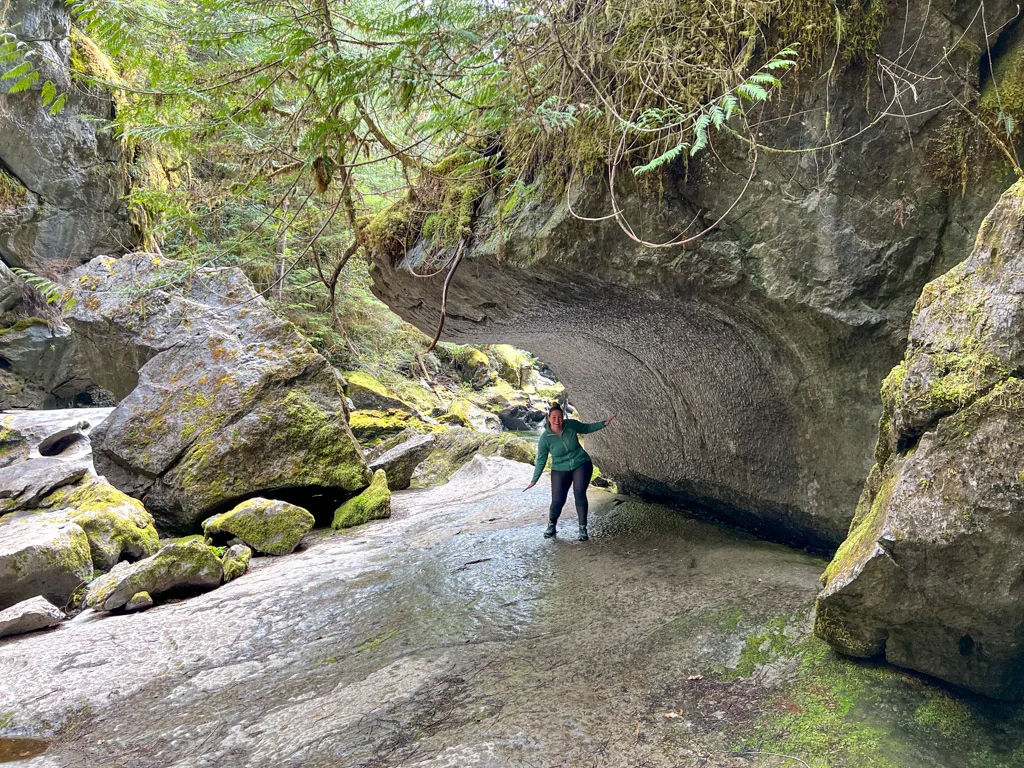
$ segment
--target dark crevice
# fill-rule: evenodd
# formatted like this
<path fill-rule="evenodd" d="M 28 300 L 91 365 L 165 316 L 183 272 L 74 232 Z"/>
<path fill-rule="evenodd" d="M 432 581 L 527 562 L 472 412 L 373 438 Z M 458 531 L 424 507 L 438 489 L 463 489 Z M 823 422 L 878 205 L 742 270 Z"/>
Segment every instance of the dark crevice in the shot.
<path fill-rule="evenodd" d="M 303 508 L 313 514 L 317 527 L 325 527 L 331 524 L 336 509 L 345 501 L 356 494 L 335 487 L 316 486 L 289 486 L 259 490 L 227 500 L 214 507 L 204 514 L 203 519 L 228 511 L 244 501 L 257 497 L 283 501 Z M 233 535 L 226 535 L 223 540 L 231 539 Z M 218 542 L 215 537 L 215 543 L 223 543 L 223 541 Z"/>

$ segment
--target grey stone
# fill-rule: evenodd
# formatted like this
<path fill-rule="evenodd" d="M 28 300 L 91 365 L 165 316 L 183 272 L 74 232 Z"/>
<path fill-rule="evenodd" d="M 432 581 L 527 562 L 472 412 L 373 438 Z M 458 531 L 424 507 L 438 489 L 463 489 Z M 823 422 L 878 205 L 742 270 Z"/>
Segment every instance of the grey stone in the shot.
<path fill-rule="evenodd" d="M 540 187 L 518 213 L 498 219 L 492 200 L 484 199 L 475 215 L 474 236 L 448 288 L 444 340 L 468 344 L 506 342 L 529 350 L 552 367 L 586 420 L 619 414 L 612 427 L 588 438 L 587 449 L 624 491 L 685 504 L 700 513 L 746 526 L 761 535 L 830 547 L 843 539 L 867 471 L 879 412 L 877 386 L 901 355 L 914 303 L 925 283 L 963 258 L 982 218 L 1013 178 L 1009 172 L 983 172 L 966 196 L 935 181 L 933 165 L 960 113 L 934 111 L 975 78 L 982 58 L 963 49 L 948 59 L 953 64 L 915 92 L 915 117 L 870 123 L 887 99 L 878 79 L 856 66 L 836 80 L 804 70 L 799 88 L 782 87 L 757 128 L 760 143 L 776 148 L 830 148 L 808 153 L 763 153 L 747 189 L 749 144 L 719 133 L 714 152 L 670 166 L 646 196 L 621 173 L 616 191 L 617 206 L 648 242 L 666 242 L 722 221 L 704 238 L 683 248 L 649 249 L 627 238 L 614 218 L 604 169 L 555 197 Z M 944 1 L 889 6 L 876 55 L 898 61 L 904 29 L 915 29 L 917 61 L 943 61 L 951 40 L 971 41 L 985 52 L 983 33 L 969 22 L 972 10 Z M 412 277 L 409 264 L 443 264 L 453 253 L 421 241 L 403 257 L 376 254 L 373 291 L 401 316 L 428 333 L 436 329 L 442 285 Z M 985 10 L 1008 20 L 1015 6 L 1004 2 Z"/>
<path fill-rule="evenodd" d="M 24 286 L 21 280 L 2 262 L 0 262 L 0 313 L 8 311 L 18 304 L 21 300 L 24 292 Z"/>
<path fill-rule="evenodd" d="M 74 592 L 91 578 L 93 570 L 88 541 L 84 531 L 76 524 L 55 525 L 31 521 L 19 521 L 0 525 L 0 610 L 40 594 L 55 605 L 66 605 Z"/>
<path fill-rule="evenodd" d="M 497 456 L 519 462 L 533 464 L 536 458 L 536 449 L 524 440 L 508 433 L 493 434 L 481 433 L 464 427 L 453 427 L 436 435 L 432 452 L 415 467 L 411 480 L 411 487 L 429 487 L 446 482 L 452 474 L 478 454 L 485 456 Z"/>
<path fill-rule="evenodd" d="M 380 469 L 384 470 L 387 477 L 388 485 L 391 490 L 402 490 L 409 487 L 413 473 L 417 465 L 429 455 L 433 449 L 436 439 L 435 435 L 414 433 L 405 440 L 368 462 L 368 466 L 373 471 Z"/>
<path fill-rule="evenodd" d="M 0 256 L 11 265 L 37 269 L 43 265 L 62 265 L 84 261 L 100 253 L 120 253 L 131 248 L 136 241 L 123 198 L 127 191 L 125 170 L 131 159 L 109 129 L 115 106 L 111 93 L 71 81 L 69 71 L 71 46 L 69 9 L 61 0 L 13 0 L 5 6 L 5 27 L 35 50 L 34 61 L 41 73 L 38 83 L 25 92 L 0 96 L 0 166 L 24 188 L 23 200 L 0 210 Z M 67 103 L 58 114 L 49 114 L 40 97 L 41 85 L 50 79 L 67 98 Z"/>
<path fill-rule="evenodd" d="M 966 261 L 926 286 L 916 309 L 905 360 L 891 372 L 882 391 L 883 411 L 875 457 L 850 533 L 823 576 L 823 589 L 817 602 L 816 633 L 841 652 L 862 657 L 881 655 L 894 664 L 917 670 L 987 695 L 1002 698 L 1024 698 L 1024 598 L 1018 586 L 1024 567 L 1024 487 L 1018 458 L 1024 454 L 1024 382 L 1016 376 L 1024 359 L 1024 235 L 1019 224 L 1024 211 L 1024 183 L 1019 183 L 1005 194 L 981 228 L 975 249 Z"/>
<path fill-rule="evenodd" d="M 204 270 L 196 280 L 176 282 L 184 266 L 150 254 L 134 254 L 117 260 L 100 257 L 71 275 L 78 302 L 67 316 L 75 336 L 75 369 L 122 400 L 94 437 L 96 469 L 120 490 L 142 499 L 163 529 L 185 533 L 216 509 L 268 489 L 315 487 L 346 497 L 366 486 L 371 477 L 347 423 L 347 412 L 336 371 L 289 324 L 279 320 L 238 269 Z M 139 300 L 119 288 L 130 281 L 144 298 Z"/>
<path fill-rule="evenodd" d="M 0 611 L 0 637 L 4 637 L 23 634 L 55 626 L 64 620 L 65 616 L 63 612 L 45 599 L 37 596 L 21 602 Z"/>
<path fill-rule="evenodd" d="M 126 605 L 134 596 L 143 591 L 153 596 L 174 590 L 186 590 L 195 591 L 211 589 L 221 585 L 223 575 L 221 562 L 214 550 L 200 540 L 182 543 L 173 542 L 164 546 L 156 554 L 135 563 L 120 563 L 108 573 L 89 583 L 85 604 L 97 610 L 111 611 Z"/>

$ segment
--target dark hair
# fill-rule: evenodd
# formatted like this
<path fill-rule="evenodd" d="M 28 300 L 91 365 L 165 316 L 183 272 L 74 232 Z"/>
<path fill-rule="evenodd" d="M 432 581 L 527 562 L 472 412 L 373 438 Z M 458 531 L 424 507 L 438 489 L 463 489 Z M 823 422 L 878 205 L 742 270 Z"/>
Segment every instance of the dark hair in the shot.
<path fill-rule="evenodd" d="M 557 410 L 558 411 L 563 413 L 564 416 L 564 411 L 560 403 L 554 402 L 549 408 L 548 415 Z"/>

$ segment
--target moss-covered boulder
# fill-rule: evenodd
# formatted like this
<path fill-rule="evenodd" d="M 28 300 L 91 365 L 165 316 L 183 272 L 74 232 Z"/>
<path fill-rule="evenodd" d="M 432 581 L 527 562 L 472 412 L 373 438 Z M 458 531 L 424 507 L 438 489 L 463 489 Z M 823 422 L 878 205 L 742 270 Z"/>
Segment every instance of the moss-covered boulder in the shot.
<path fill-rule="evenodd" d="M 127 612 L 133 612 L 145 610 L 153 606 L 154 601 L 151 595 L 147 592 L 143 591 L 135 594 L 125 605 L 124 607 Z"/>
<path fill-rule="evenodd" d="M 1008 191 L 983 225 L 971 257 L 926 287 L 915 311 L 906 357 L 882 388 L 883 413 L 873 467 L 861 497 L 850 532 L 822 577 L 823 589 L 817 601 L 815 632 L 840 652 L 860 657 L 883 656 L 889 661 L 1001 699 L 1024 697 L 1024 593 L 1020 588 L 1024 564 L 1024 478 L 1024 381 L 1009 374 L 1024 364 L 1024 229 L 1024 182 Z"/>
<path fill-rule="evenodd" d="M 533 369 L 533 362 L 529 354 L 510 345 L 503 344 L 485 346 L 486 355 L 491 359 L 496 375 L 514 388 L 520 390 L 529 384 L 531 373 Z"/>
<path fill-rule="evenodd" d="M 89 583 L 86 598 L 86 605 L 98 610 L 111 611 L 124 606 L 138 593 L 145 592 L 154 597 L 161 594 L 174 591 L 198 591 L 211 589 L 220 585 L 223 577 L 223 569 L 217 553 L 212 547 L 200 542 L 172 543 L 164 546 L 156 554 L 135 563 L 120 563 L 108 573 Z"/>
<path fill-rule="evenodd" d="M 203 523 L 204 533 L 215 540 L 226 535 L 237 537 L 257 551 L 269 555 L 283 555 L 292 552 L 299 544 L 302 538 L 314 525 L 315 519 L 306 509 L 283 501 L 256 497 L 241 503 L 229 511 L 210 518 Z"/>
<path fill-rule="evenodd" d="M 121 560 L 135 561 L 153 554 L 159 549 L 159 538 L 152 516 L 139 501 L 130 497 L 113 487 L 103 478 L 89 477 L 77 485 L 57 491 L 44 501 L 57 507 L 53 514 L 62 513 L 83 529 L 88 539 L 94 567 L 99 570 L 108 570 Z"/>
<path fill-rule="evenodd" d="M 359 525 L 375 519 L 389 518 L 391 514 L 391 494 L 388 484 L 386 473 L 382 470 L 377 470 L 374 474 L 370 486 L 359 495 L 347 501 L 336 510 L 332 527 L 338 529 Z"/>
<path fill-rule="evenodd" d="M 410 411 L 414 410 L 413 406 L 405 402 L 395 393 L 390 391 L 383 383 L 366 372 L 360 371 L 344 372 L 345 390 L 357 410 L 390 410 L 394 409 Z"/>
<path fill-rule="evenodd" d="M 478 453 L 487 456 L 499 456 L 516 461 L 532 464 L 536 459 L 536 449 L 525 440 L 509 433 L 487 434 L 460 427 L 454 427 L 437 434 L 433 449 L 427 458 L 421 461 L 414 471 L 411 480 L 411 487 L 426 487 L 444 483 L 454 472 Z"/>
<path fill-rule="evenodd" d="M 91 578 L 93 571 L 89 543 L 84 531 L 72 522 L 60 525 L 30 520 L 21 520 L 0 523 L 0 610 L 33 597 L 42 596 L 57 606 L 65 606 L 74 592 Z"/>
<path fill-rule="evenodd" d="M 460 377 L 475 389 L 481 389 L 493 383 L 498 378 L 490 360 L 484 352 L 474 347 L 468 347 L 456 353 L 454 360 L 454 366 Z"/>
<path fill-rule="evenodd" d="M 224 573 L 224 579 L 225 583 L 229 582 L 245 574 L 248 569 L 252 554 L 252 550 L 248 546 L 236 544 L 226 549 L 221 559 Z"/>
<path fill-rule="evenodd" d="M 374 446 L 382 441 L 407 429 L 426 426 L 417 416 L 408 411 L 395 409 L 389 410 L 357 410 L 352 412 L 350 416 L 350 425 L 352 432 L 363 446 Z"/>
<path fill-rule="evenodd" d="M 466 427 L 485 432 L 500 432 L 502 427 L 500 418 L 495 414 L 484 410 L 468 400 L 463 398 L 458 398 L 451 403 L 447 413 L 439 418 L 441 422 L 449 425 Z"/>
<path fill-rule="evenodd" d="M 186 267 L 150 254 L 136 254 L 120 259 L 97 258 L 71 275 L 77 301 L 68 318 L 76 334 L 76 367 L 123 400 L 94 435 L 96 469 L 120 490 L 142 499 L 164 530 L 186 532 L 216 508 L 266 489 L 312 487 L 347 495 L 365 488 L 371 477 L 349 427 L 340 380 L 333 368 L 287 323 L 277 318 L 239 269 L 205 270 L 200 279 L 182 280 Z M 135 287 L 131 293 L 117 289 L 128 282 Z"/>

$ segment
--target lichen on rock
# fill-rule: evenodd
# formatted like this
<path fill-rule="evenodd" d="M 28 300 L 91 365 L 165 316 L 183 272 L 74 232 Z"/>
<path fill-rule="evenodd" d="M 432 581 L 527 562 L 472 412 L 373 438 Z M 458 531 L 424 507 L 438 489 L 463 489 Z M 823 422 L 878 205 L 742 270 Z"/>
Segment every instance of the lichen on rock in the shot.
<path fill-rule="evenodd" d="M 883 408 L 875 457 L 848 537 L 823 574 L 814 631 L 840 652 L 863 657 L 882 655 L 890 661 L 997 698 L 1024 698 L 1024 602 L 1016 585 L 1024 568 L 1024 531 L 1018 511 L 1024 507 L 1024 485 L 1017 458 L 1024 453 L 1024 383 L 1014 373 L 1024 367 L 1024 301 L 1020 274 L 1024 274 L 1023 181 L 1006 192 L 983 224 L 971 257 L 926 287 L 916 308 L 904 361 L 890 372 L 882 387 Z"/>
<path fill-rule="evenodd" d="M 203 524 L 204 533 L 211 538 L 228 534 L 236 536 L 257 551 L 269 555 L 281 555 L 290 553 L 298 546 L 302 538 L 315 524 L 314 516 L 301 507 L 281 501 L 257 497 L 243 502 L 229 511 L 207 519 Z"/>
<path fill-rule="evenodd" d="M 357 496 L 347 501 L 336 510 L 332 524 L 332 528 L 339 529 L 360 525 L 372 520 L 390 517 L 391 513 L 391 493 L 388 485 L 387 476 L 384 470 L 380 469 L 374 473 L 370 486 Z"/>

